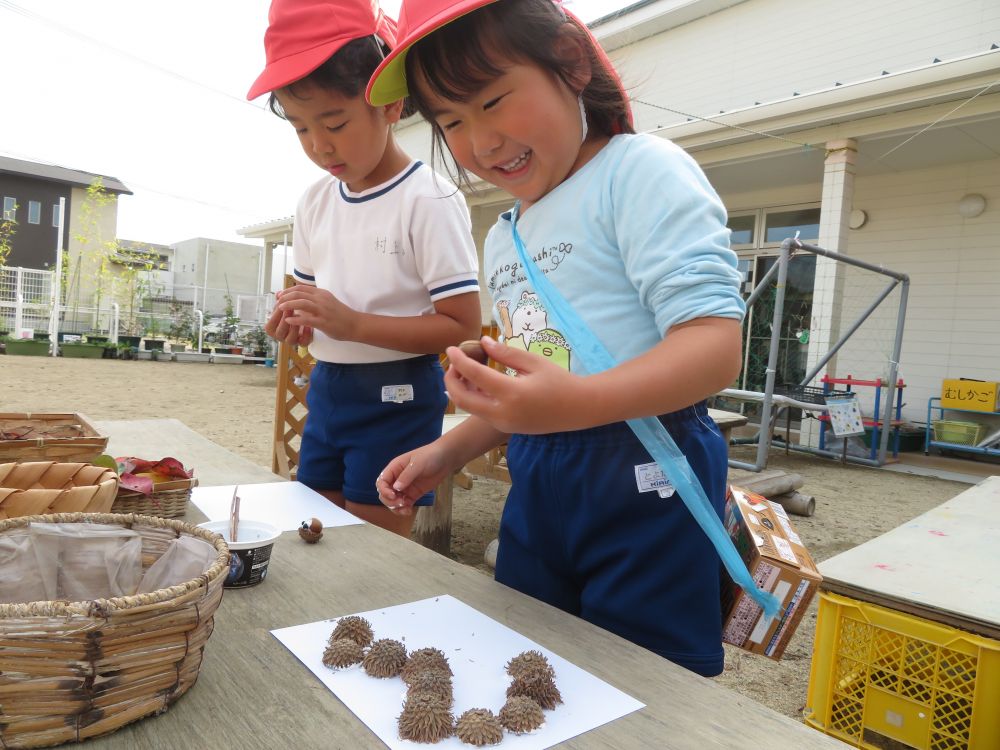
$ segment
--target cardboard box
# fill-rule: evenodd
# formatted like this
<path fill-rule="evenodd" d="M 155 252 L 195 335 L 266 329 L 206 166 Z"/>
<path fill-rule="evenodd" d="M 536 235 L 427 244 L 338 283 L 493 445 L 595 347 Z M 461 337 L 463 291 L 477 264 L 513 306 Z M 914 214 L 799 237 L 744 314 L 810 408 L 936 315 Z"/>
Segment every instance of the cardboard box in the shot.
<path fill-rule="evenodd" d="M 775 594 L 781 602 L 781 610 L 777 618 L 764 618 L 762 609 L 734 583 L 727 578 L 722 591 L 723 640 L 753 653 L 759 653 L 776 660 L 780 658 L 823 579 L 811 557 L 794 530 L 783 507 L 755 493 L 736 487 L 730 487 L 726 505 L 725 524 L 728 532 L 758 587 Z"/>
<path fill-rule="evenodd" d="M 995 412 L 1000 411 L 1000 383 L 984 381 L 961 379 L 944 379 L 942 383 L 940 407 L 985 412 Z"/>

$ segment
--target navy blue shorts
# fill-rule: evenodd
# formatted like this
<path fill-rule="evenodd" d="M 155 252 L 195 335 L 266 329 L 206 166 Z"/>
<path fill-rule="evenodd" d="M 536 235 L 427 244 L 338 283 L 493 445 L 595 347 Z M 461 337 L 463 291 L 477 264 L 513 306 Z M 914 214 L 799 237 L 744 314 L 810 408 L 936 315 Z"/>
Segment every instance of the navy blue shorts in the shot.
<path fill-rule="evenodd" d="M 341 364 L 318 362 L 311 372 L 307 398 L 308 414 L 302 438 L 297 480 L 316 490 L 342 491 L 346 499 L 361 504 L 380 505 L 375 483 L 377 476 L 394 457 L 440 438 L 447 397 L 444 392 L 443 371 L 436 354 L 390 362 L 363 364 Z M 434 496 L 432 491 L 421 498 L 416 505 L 432 505 Z"/>
<path fill-rule="evenodd" d="M 662 499 L 656 491 L 639 492 L 640 475 L 648 476 L 651 457 L 625 422 L 585 430 L 543 435 L 513 435 L 506 454 L 513 484 L 501 518 L 496 580 L 596 624 L 699 674 L 712 677 L 723 669 L 720 592 L 721 562 L 712 544 L 677 494 Z M 728 452 L 720 431 L 702 403 L 660 418 L 702 483 L 721 520 L 724 511 Z"/>

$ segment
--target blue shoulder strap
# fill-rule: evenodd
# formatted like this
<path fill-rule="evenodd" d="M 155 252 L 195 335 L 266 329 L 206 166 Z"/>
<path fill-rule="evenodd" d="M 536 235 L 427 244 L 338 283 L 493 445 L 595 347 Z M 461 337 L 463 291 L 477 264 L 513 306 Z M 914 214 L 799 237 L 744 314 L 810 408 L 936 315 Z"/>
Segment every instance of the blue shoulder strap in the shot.
<path fill-rule="evenodd" d="M 762 607 L 766 617 L 776 617 L 781 604 L 774 595 L 758 588 L 684 455 L 679 449 L 661 422 L 655 416 L 628 420 L 628 424 L 667 477 L 698 524 L 710 539 L 732 579 Z M 564 297 L 537 267 L 526 250 L 516 227 L 520 206 L 518 202 L 512 211 L 510 220 L 513 240 L 521 264 L 534 290 L 541 298 L 548 314 L 553 317 L 571 346 L 574 356 L 578 357 L 588 372 L 595 373 L 615 367 L 618 363 L 602 343 L 587 326 Z"/>

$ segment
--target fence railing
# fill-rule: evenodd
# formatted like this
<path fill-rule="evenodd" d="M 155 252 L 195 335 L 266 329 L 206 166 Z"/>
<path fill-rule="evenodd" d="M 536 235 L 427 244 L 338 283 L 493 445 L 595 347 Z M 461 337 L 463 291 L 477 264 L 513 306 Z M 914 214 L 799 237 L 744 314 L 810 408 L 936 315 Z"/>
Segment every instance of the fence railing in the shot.
<path fill-rule="evenodd" d="M 227 346 L 240 346 L 248 332 L 264 324 L 273 306 L 273 295 L 230 294 L 229 290 L 179 285 L 174 286 L 172 295 L 149 295 L 122 303 L 107 298 L 100 305 L 56 304 L 53 286 L 54 271 L 0 266 L 0 333 L 16 337 L 51 334 L 55 322 L 61 334 L 100 334 L 115 340 L 119 336 L 198 342 L 199 328 L 203 342 Z M 208 310 L 195 308 L 195 299 L 211 304 Z M 231 315 L 226 315 L 226 310 L 231 307 Z"/>

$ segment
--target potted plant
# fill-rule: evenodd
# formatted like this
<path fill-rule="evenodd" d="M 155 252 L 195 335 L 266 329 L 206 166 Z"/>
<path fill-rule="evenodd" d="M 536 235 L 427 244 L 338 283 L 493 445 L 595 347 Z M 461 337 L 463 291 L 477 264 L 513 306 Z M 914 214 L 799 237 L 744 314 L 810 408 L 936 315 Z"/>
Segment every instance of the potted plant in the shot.
<path fill-rule="evenodd" d="M 162 351 L 166 340 L 159 338 L 160 332 L 159 321 L 154 317 L 150 317 L 145 331 L 144 344 L 144 348 L 149 351 Z"/>
<path fill-rule="evenodd" d="M 238 330 L 240 319 L 236 313 L 232 297 L 227 291 L 225 298 L 226 303 L 222 328 L 222 343 L 230 349 L 224 353 L 235 354 L 239 354 L 242 350 L 239 345 L 238 340 Z"/>
<path fill-rule="evenodd" d="M 119 335 L 118 340 L 119 347 L 125 346 L 134 349 L 138 349 L 141 341 L 141 336 L 135 335 Z"/>
<path fill-rule="evenodd" d="M 171 319 L 171 324 L 168 330 L 168 336 L 171 341 L 171 353 L 183 353 L 194 341 L 194 320 L 191 306 L 183 304 L 175 299 L 170 305 Z"/>
<path fill-rule="evenodd" d="M 104 346 L 81 341 L 66 341 L 59 344 L 59 351 L 62 356 L 73 358 L 103 358 Z"/>
<path fill-rule="evenodd" d="M 5 345 L 6 353 L 12 355 L 43 356 L 47 356 L 50 351 L 50 345 L 47 340 L 27 339 L 21 339 L 10 337 L 5 337 Z"/>
<path fill-rule="evenodd" d="M 269 341 L 269 337 L 262 326 L 256 325 L 245 333 L 243 339 L 244 348 L 255 358 L 266 358 Z"/>

